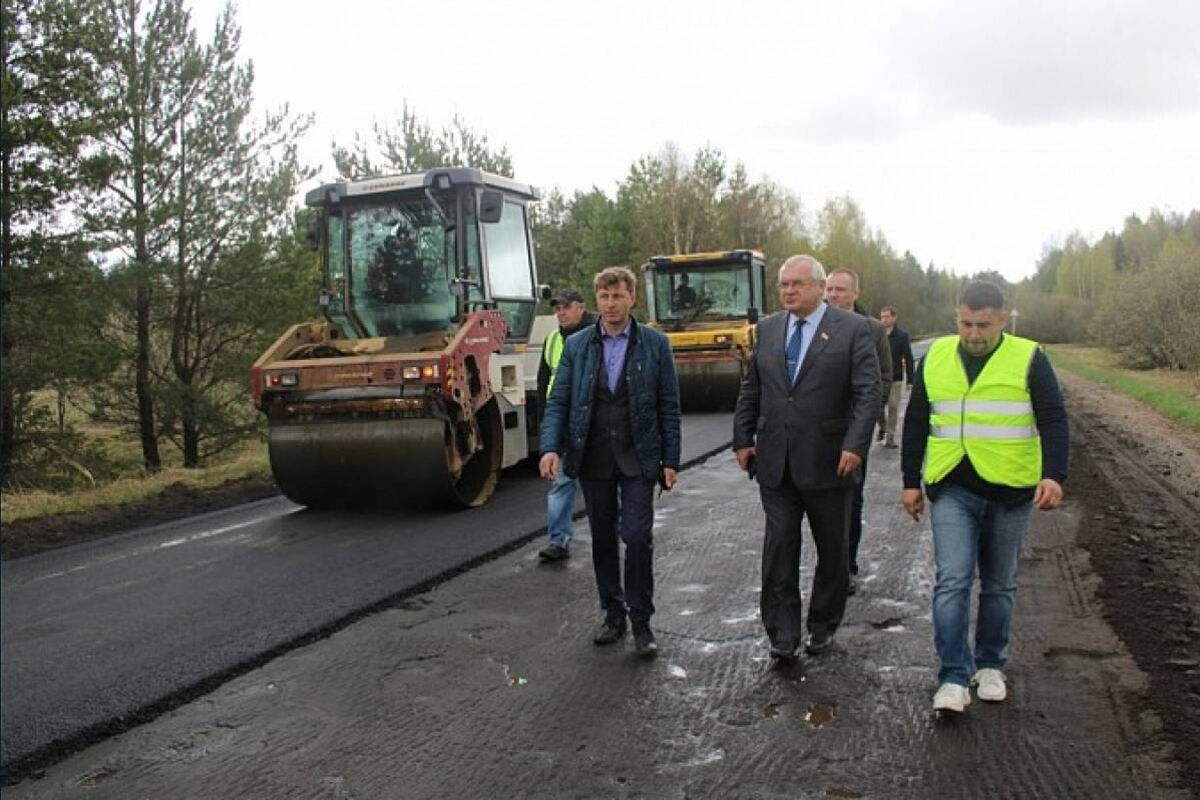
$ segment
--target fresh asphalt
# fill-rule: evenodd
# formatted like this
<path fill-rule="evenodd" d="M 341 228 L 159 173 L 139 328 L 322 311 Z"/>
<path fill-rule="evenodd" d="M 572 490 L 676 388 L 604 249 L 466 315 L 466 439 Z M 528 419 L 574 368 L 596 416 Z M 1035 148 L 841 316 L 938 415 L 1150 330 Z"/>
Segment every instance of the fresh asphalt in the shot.
<path fill-rule="evenodd" d="M 535 536 L 545 525 L 544 501 L 546 486 L 526 463 L 504 473 L 495 497 L 481 509 L 453 512 L 356 513 L 308 511 L 281 497 L 0 564 L 0 603 L 2 607 L 0 679 L 0 747 L 4 771 L 10 780 L 80 747 L 154 717 L 259 665 Z M 692 462 L 729 445 L 731 434 L 730 414 L 697 414 L 684 417 L 684 459 Z"/>
<path fill-rule="evenodd" d="M 933 574 L 929 522 L 914 523 L 901 511 L 898 451 L 876 445 L 871 453 L 860 588 L 831 651 L 784 668 L 771 663 L 757 611 L 763 517 L 757 491 L 725 450 L 685 473 L 675 491 L 662 496 L 656 507 L 656 627 L 661 648 L 658 659 L 638 659 L 628 640 L 600 649 L 590 639 L 599 618 L 585 522 L 566 562 L 539 564 L 540 538 L 510 550 L 235 678 L 167 715 L 97 744 L 5 790 L 10 798 L 250 797 L 261 798 L 798 798 L 1186 798 L 1155 717 L 1140 701 L 1146 678 L 1102 618 L 1087 554 L 1074 545 L 1082 520 L 1073 506 L 1037 515 L 1024 552 L 1007 703 L 973 703 L 965 714 L 936 717 L 929 710 L 936 679 L 929 608 Z M 812 540 L 806 541 L 802 587 L 811 583 Z M 305 536 L 332 537 L 320 527 Z"/>

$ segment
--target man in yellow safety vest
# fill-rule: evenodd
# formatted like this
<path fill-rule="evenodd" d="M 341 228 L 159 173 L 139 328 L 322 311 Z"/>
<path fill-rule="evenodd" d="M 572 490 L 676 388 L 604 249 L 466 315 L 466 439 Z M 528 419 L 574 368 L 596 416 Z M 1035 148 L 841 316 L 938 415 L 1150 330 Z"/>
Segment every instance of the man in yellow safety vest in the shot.
<path fill-rule="evenodd" d="M 554 377 L 568 337 L 576 332 L 596 323 L 597 317 L 595 313 L 587 311 L 582 293 L 568 289 L 559 291 L 551 300 L 560 326 L 548 334 L 543 345 L 543 357 L 539 366 L 538 382 L 539 398 L 543 406 L 554 385 Z M 569 546 L 574 534 L 573 515 L 578 481 L 567 476 L 561 469 L 547 494 L 547 525 L 550 542 L 538 554 L 543 562 L 558 561 L 569 557 Z"/>
<path fill-rule="evenodd" d="M 975 685 L 979 699 L 997 703 L 1008 696 L 1004 673 L 1012 627 L 1019 557 L 1033 507 L 1047 511 L 1061 504 L 1068 463 L 1069 429 L 1063 398 L 1050 362 L 1036 342 L 1002 333 L 1007 319 L 1002 289 L 986 281 L 972 281 L 963 288 L 957 311 L 958 335 L 936 338 L 917 368 L 904 423 L 901 459 L 904 485 L 901 502 L 912 518 L 919 521 L 924 508 L 924 494 L 929 496 L 936 568 L 933 608 L 935 645 L 941 664 L 933 710 L 960 712 L 971 702 L 970 686 Z M 970 610 L 976 567 L 979 574 L 980 588 L 974 648 L 969 640 Z"/>

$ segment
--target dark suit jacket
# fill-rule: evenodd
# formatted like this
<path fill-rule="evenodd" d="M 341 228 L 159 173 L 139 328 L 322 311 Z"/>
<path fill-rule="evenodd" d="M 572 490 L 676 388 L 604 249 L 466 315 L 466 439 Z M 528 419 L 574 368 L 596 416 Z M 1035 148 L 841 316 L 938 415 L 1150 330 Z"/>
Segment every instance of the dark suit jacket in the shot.
<path fill-rule="evenodd" d="M 786 462 L 796 488 L 806 490 L 837 488 L 850 485 L 855 477 L 839 478 L 836 471 L 843 449 L 865 457 L 880 410 L 880 368 L 870 327 L 864 317 L 829 306 L 826 311 L 802 363 L 796 383 L 791 385 L 786 370 L 787 311 L 766 316 L 758 325 L 756 345 L 741 388 L 734 417 L 734 449 L 755 446 L 759 484 L 771 488 L 781 485 Z"/>

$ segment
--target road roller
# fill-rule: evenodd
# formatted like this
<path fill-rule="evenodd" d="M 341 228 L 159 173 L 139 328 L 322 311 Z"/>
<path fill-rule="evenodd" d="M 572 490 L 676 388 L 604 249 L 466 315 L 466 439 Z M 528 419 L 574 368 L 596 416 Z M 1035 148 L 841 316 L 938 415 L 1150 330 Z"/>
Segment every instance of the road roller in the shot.
<path fill-rule="evenodd" d="M 540 349 L 530 342 L 538 298 L 549 297 L 549 288 L 538 285 L 528 210 L 539 194 L 532 187 L 476 169 L 456 167 L 323 185 L 306 193 L 306 203 L 318 212 L 309 233 L 309 244 L 320 252 L 323 286 L 318 297 L 322 319 L 292 326 L 252 365 L 251 381 L 254 404 L 267 417 L 270 466 L 278 486 L 291 501 L 308 506 L 381 504 L 408 506 L 480 506 L 493 494 L 502 470 L 526 458 L 537 447 L 536 374 Z"/>
<path fill-rule="evenodd" d="M 740 385 L 754 342 L 755 327 L 765 300 L 765 256 L 757 250 L 732 250 L 651 257 L 642 267 L 650 325 L 666 333 L 670 341 L 679 377 L 682 407 L 686 411 L 731 410 L 735 405 Z"/>

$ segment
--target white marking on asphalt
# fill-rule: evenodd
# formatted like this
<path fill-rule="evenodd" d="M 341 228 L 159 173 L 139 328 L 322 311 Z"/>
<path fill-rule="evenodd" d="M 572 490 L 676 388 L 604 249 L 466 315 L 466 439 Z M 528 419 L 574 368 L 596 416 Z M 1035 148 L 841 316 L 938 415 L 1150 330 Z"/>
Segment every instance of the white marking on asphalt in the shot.
<path fill-rule="evenodd" d="M 138 548 L 126 553 L 106 557 L 73 566 L 67 569 L 54 572 L 32 578 L 29 583 L 35 583 L 65 576 L 96 567 L 118 562 L 127 559 L 210 538 L 255 525 L 278 516 L 277 514 L 270 514 L 235 524 L 165 541 L 154 545 Z"/>

